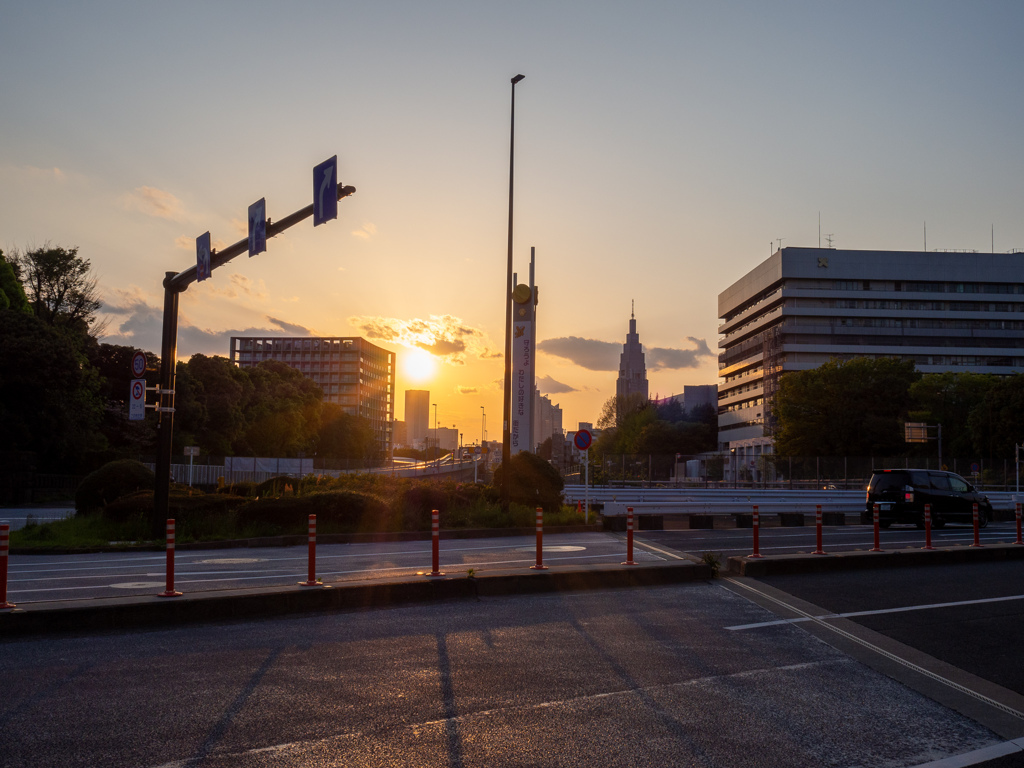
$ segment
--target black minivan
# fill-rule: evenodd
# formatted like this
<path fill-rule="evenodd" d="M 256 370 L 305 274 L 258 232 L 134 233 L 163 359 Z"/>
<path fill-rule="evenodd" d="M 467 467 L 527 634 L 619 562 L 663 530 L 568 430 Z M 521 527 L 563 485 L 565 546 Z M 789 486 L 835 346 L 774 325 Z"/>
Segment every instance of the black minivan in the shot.
<path fill-rule="evenodd" d="M 980 527 L 986 527 L 992 516 L 992 505 L 988 498 L 960 476 L 951 472 L 919 469 L 886 469 L 874 471 L 867 488 L 866 511 L 871 516 L 875 502 L 879 504 L 879 525 L 886 528 L 895 523 L 914 523 L 919 528 L 924 528 L 924 504 L 931 504 L 932 527 L 941 528 L 948 522 L 973 523 L 973 505 L 978 503 Z"/>

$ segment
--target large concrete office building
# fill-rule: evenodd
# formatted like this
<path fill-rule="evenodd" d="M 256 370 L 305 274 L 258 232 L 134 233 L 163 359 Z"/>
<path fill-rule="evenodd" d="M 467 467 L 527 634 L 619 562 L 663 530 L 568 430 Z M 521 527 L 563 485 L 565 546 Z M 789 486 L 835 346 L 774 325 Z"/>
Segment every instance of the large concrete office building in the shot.
<path fill-rule="evenodd" d="M 325 402 L 337 403 L 348 413 L 363 417 L 370 423 L 378 443 L 384 451 L 390 451 L 392 444 L 392 423 L 394 415 L 395 354 L 360 338 L 325 337 L 230 337 L 230 360 L 242 368 L 254 367 L 264 360 L 278 360 L 298 370 L 323 390 Z"/>
<path fill-rule="evenodd" d="M 719 295 L 719 445 L 751 458 L 771 450 L 771 403 L 782 373 L 814 368 L 832 359 L 896 357 L 913 360 L 922 374 L 945 371 L 1002 374 L 1024 373 L 1024 253 L 861 251 L 812 248 L 782 248 Z"/>

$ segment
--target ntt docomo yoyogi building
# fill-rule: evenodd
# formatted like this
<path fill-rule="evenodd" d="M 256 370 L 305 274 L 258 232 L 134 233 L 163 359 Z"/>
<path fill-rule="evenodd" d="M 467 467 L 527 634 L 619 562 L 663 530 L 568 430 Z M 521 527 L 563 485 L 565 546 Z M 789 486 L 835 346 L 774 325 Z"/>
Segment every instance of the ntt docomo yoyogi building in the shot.
<path fill-rule="evenodd" d="M 921 373 L 955 371 L 1006 375 L 1024 372 L 1024 252 L 998 253 L 928 251 L 869 251 L 808 248 L 782 248 L 719 294 L 719 446 L 748 459 L 771 452 L 771 405 L 781 374 L 817 367 L 831 359 L 894 357 L 913 360 Z"/>

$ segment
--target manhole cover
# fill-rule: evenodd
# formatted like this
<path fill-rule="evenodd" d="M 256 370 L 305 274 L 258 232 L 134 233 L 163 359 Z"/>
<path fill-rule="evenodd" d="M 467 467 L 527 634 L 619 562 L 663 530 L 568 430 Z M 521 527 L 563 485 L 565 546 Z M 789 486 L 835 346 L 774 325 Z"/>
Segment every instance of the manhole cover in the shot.
<path fill-rule="evenodd" d="M 144 589 L 162 587 L 166 586 L 164 582 L 129 582 L 125 583 L 113 584 L 110 587 L 120 589 Z"/>
<path fill-rule="evenodd" d="M 198 561 L 199 563 L 206 564 L 222 564 L 226 565 L 237 564 L 245 564 L 261 562 L 263 559 L 255 558 L 220 558 L 216 559 L 210 559 Z"/>
<path fill-rule="evenodd" d="M 544 552 L 567 552 L 584 551 L 586 548 L 582 546 L 573 546 L 565 545 L 563 546 L 545 546 L 543 549 Z M 523 547 L 525 548 L 520 548 L 516 551 L 523 552 L 536 552 L 536 547 Z"/>

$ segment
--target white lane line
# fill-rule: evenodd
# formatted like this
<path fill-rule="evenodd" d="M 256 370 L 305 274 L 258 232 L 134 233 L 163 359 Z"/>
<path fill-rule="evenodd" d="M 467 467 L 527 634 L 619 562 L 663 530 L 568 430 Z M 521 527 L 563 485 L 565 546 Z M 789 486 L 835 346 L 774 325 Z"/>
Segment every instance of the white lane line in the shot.
<path fill-rule="evenodd" d="M 811 618 L 782 619 L 773 621 L 731 626 L 724 629 L 735 631 L 782 625 L 817 620 L 844 618 L 886 614 L 924 610 L 1020 600 L 1024 599 L 1024 595 L 1009 596 L 962 601 L 928 604 L 854 612 L 825 614 Z"/>
<path fill-rule="evenodd" d="M 1024 738 L 1019 738 L 958 755 L 918 765 L 911 768 L 964 768 L 986 762 L 990 760 L 1024 751 Z"/>
<path fill-rule="evenodd" d="M 724 581 L 728 582 L 736 587 L 753 593 L 765 600 L 816 623 L 820 627 L 830 631 L 875 653 L 922 675 L 978 700 L 1002 712 L 1024 721 L 1024 713 L 907 660 L 836 626 L 811 615 L 802 610 L 751 585 L 730 577 L 725 577 Z"/>

